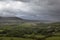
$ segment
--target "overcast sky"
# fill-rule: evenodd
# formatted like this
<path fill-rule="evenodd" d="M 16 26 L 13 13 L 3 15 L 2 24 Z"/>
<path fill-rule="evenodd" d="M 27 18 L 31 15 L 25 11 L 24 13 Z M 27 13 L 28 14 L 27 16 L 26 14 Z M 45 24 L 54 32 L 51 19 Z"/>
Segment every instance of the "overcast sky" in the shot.
<path fill-rule="evenodd" d="M 15 16 L 20 17 L 26 19 L 40 20 L 49 20 L 56 21 L 60 21 L 60 0 L 0 0 L 0 16 L 8 17 L 12 17 Z"/>

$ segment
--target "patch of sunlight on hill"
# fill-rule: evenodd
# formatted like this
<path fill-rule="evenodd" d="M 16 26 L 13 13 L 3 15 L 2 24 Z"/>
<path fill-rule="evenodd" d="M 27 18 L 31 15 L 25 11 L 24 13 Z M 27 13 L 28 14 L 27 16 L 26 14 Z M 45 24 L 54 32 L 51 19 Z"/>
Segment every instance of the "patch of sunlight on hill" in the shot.
<path fill-rule="evenodd" d="M 24 23 L 19 26 L 25 27 L 29 27 L 36 26 L 36 24 L 34 23 Z"/>

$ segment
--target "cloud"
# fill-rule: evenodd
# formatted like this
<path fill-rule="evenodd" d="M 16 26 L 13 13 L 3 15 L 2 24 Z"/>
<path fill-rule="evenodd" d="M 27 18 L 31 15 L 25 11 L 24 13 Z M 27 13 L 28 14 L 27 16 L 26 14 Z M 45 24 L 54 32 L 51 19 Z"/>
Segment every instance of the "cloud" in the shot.
<path fill-rule="evenodd" d="M 13 1 L 9 2 L 0 2 L 0 11 L 2 9 L 6 9 L 4 8 L 9 9 L 13 9 L 17 10 L 18 9 L 24 11 L 28 11 L 29 9 L 28 5 L 22 2 L 17 1 L 19 2 Z"/>
<path fill-rule="evenodd" d="M 18 14 L 20 13 L 21 14 L 24 12 L 31 12 L 29 11 L 31 10 L 30 7 L 29 8 L 27 3 L 19 2 L 20 1 L 15 2 L 17 1 L 9 1 L 7 2 L 3 1 L 1 2 L 0 3 L 0 11 L 1 13 L 0 14 L 5 15 L 6 17 L 7 13 L 10 14 L 15 14 L 13 15 Z M 20 11 L 24 11 L 22 12 Z"/>
<path fill-rule="evenodd" d="M 5 15 L 6 17 L 7 13 L 9 15 L 13 15 L 24 18 L 30 19 L 34 19 L 37 20 L 35 19 L 42 20 L 53 20 L 57 21 L 55 20 L 60 21 L 60 0 L 0 0 L 0 14 L 4 16 Z"/>

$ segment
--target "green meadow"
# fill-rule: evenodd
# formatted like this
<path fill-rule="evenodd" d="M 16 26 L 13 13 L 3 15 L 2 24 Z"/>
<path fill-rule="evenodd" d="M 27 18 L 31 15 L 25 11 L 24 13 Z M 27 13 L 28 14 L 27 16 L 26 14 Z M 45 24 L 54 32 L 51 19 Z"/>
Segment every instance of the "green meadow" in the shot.
<path fill-rule="evenodd" d="M 0 40 L 60 40 L 60 23 L 58 22 L 54 23 L 24 23 L 12 25 L 0 25 Z"/>

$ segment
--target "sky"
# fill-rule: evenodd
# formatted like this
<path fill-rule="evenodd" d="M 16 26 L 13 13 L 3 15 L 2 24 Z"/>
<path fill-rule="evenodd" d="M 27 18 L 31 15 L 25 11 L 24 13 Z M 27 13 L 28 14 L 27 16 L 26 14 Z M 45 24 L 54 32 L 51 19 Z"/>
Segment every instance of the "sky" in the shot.
<path fill-rule="evenodd" d="M 45 20 L 56 21 L 60 21 L 60 0 L 0 0 L 0 16 L 7 17 L 12 17 L 16 16 L 20 18 L 26 19 L 37 20 Z"/>

